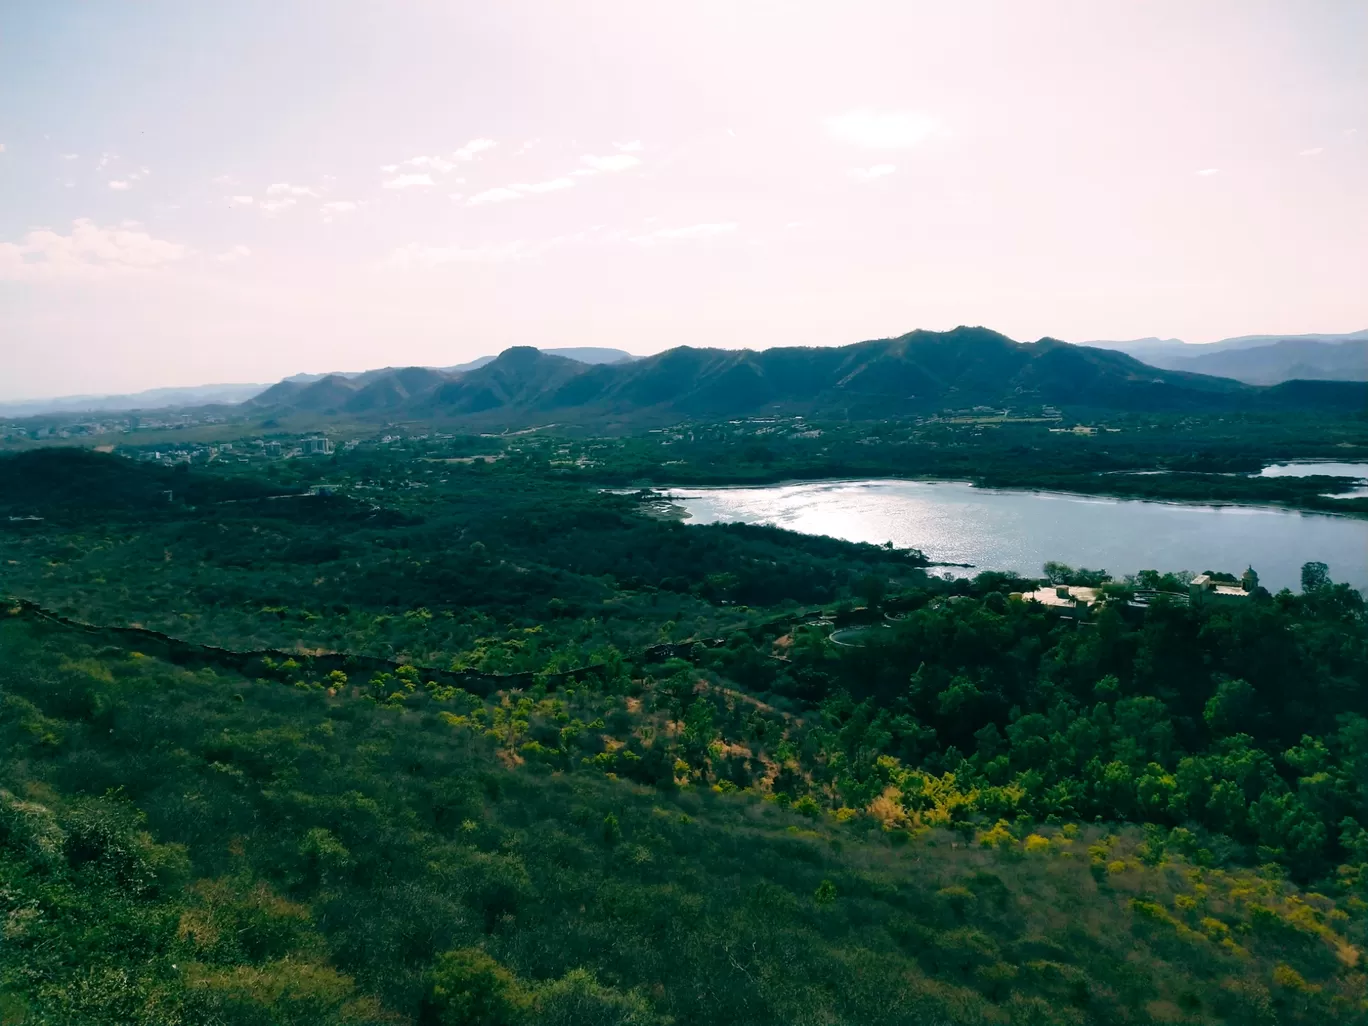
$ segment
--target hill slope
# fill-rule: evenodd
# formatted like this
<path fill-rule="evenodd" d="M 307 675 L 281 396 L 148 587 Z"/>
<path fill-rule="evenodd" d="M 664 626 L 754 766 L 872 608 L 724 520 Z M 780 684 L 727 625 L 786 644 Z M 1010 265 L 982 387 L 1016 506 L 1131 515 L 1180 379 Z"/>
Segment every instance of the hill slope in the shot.
<path fill-rule="evenodd" d="M 633 703 L 598 687 L 551 694 L 500 693 L 483 700 L 455 689 L 418 688 L 374 701 L 375 686 L 297 669 L 297 683 L 266 668 L 248 675 L 209 665 L 196 670 L 13 620 L 0 624 L 7 660 L 0 670 L 1 738 L 9 755 L 0 784 L 0 868 L 10 909 L 0 960 L 6 1021 L 105 1024 L 219 1023 L 708 1026 L 805 1023 L 900 1024 L 1274 1023 L 1362 1022 L 1358 908 L 1245 869 L 1205 870 L 1162 832 L 1049 825 L 952 829 L 933 795 L 914 817 L 880 825 L 878 814 L 833 815 L 808 799 L 790 807 L 739 789 L 675 783 L 641 735 L 668 736 L 678 682 L 645 688 Z M 727 728 L 777 740 L 800 724 L 708 688 L 693 703 Z M 606 719 L 615 746 L 594 755 Z M 762 740 L 731 743 L 760 753 Z"/>
<path fill-rule="evenodd" d="M 386 409 L 414 416 L 451 415 L 504 424 L 608 418 L 652 422 L 697 416 L 742 416 L 766 412 L 883 417 L 986 404 L 1051 405 L 1121 410 L 1218 410 L 1258 400 L 1260 392 L 1224 378 L 1154 368 L 1122 353 L 1076 346 L 1052 339 L 1023 344 L 984 328 L 961 327 L 947 332 L 916 331 L 900 337 L 839 347 L 776 348 L 759 351 L 681 347 L 633 361 L 590 366 L 525 346 L 507 350 L 493 361 L 448 380 L 425 378 L 425 388 L 400 394 L 388 385 Z M 338 378 L 327 378 L 296 393 L 277 385 L 254 401 L 254 405 L 313 411 L 340 404 Z M 360 403 L 345 407 L 359 413 Z"/>

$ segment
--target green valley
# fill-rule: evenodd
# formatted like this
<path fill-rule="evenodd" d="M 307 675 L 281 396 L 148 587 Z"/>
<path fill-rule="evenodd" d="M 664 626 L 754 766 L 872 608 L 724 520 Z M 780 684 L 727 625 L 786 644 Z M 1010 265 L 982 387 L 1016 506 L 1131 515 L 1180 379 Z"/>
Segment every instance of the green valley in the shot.
<path fill-rule="evenodd" d="M 1257 591 L 1240 606 L 1187 607 L 1180 591 L 1137 608 L 1127 598 L 1161 578 L 1115 582 L 1087 624 L 1017 596 L 1035 584 L 995 572 L 949 580 L 918 552 L 739 525 L 688 526 L 661 515 L 653 493 L 603 489 L 653 478 L 672 450 L 674 478 L 768 474 L 844 437 L 852 459 L 875 448 L 839 431 L 785 442 L 775 431 L 729 446 L 726 427 L 613 441 L 538 434 L 495 440 L 409 438 L 309 459 L 160 463 L 53 447 L 0 458 L 0 688 L 5 757 L 0 766 L 1 1013 L 7 1022 L 229 1023 L 1350 1022 L 1368 1018 L 1360 953 L 1368 926 L 1368 804 L 1361 764 L 1368 755 L 1368 632 L 1362 595 L 1309 570 L 1302 593 Z M 997 427 L 923 425 L 953 453 L 989 454 Z M 1126 451 L 1129 432 L 1111 436 L 1039 435 L 1060 452 Z M 1203 473 L 1247 465 L 1234 442 L 1186 465 Z M 901 446 L 887 428 L 862 435 L 916 459 L 938 446 Z M 860 648 L 832 643 L 833 630 L 864 625 Z"/>

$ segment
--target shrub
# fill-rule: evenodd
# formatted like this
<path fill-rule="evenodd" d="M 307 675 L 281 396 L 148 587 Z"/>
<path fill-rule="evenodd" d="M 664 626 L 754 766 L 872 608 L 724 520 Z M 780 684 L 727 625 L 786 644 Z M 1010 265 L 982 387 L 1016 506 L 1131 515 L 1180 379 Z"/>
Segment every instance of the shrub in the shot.
<path fill-rule="evenodd" d="M 1015 839 L 1011 832 L 1009 822 L 999 819 L 991 829 L 979 833 L 978 842 L 981 847 L 988 848 L 1009 849 L 1015 845 Z"/>
<path fill-rule="evenodd" d="M 617 817 L 611 812 L 605 816 L 602 826 L 602 833 L 604 842 L 610 846 L 616 845 L 621 840 L 622 832 Z"/>
<path fill-rule="evenodd" d="M 833 904 L 837 898 L 837 891 L 833 881 L 824 878 L 814 892 L 814 900 L 818 906 L 824 907 Z"/>
<path fill-rule="evenodd" d="M 41 804 L 21 800 L 8 791 L 0 789 L 0 846 L 15 849 L 24 855 L 32 864 L 53 869 L 60 863 L 66 837 L 51 811 Z"/>
<path fill-rule="evenodd" d="M 635 990 L 624 993 L 600 984 L 591 971 L 580 968 L 571 971 L 562 978 L 546 985 L 540 990 L 535 999 L 535 1020 L 538 1026 L 579 1026 L 590 1023 L 600 1026 L 646 1026 L 663 1022 L 642 995 Z"/>
<path fill-rule="evenodd" d="M 1282 988 L 1304 994 L 1320 990 L 1316 986 L 1309 984 L 1299 972 L 1285 962 L 1279 962 L 1273 970 L 1273 980 L 1276 985 Z"/>
<path fill-rule="evenodd" d="M 350 852 L 334 834 L 322 827 L 316 827 L 307 831 L 299 846 L 299 854 L 306 859 L 312 869 L 320 874 L 345 868 L 350 862 Z"/>
<path fill-rule="evenodd" d="M 463 948 L 442 953 L 430 973 L 424 1020 L 438 1026 L 507 1026 L 527 1022 L 532 1003 L 531 997 L 512 972 L 479 948 Z"/>

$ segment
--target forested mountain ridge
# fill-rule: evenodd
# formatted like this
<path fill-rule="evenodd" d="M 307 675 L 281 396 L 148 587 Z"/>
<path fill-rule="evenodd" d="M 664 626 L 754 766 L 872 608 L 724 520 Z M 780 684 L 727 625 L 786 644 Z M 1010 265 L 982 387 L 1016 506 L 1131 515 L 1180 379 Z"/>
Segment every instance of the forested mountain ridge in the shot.
<path fill-rule="evenodd" d="M 680 347 L 628 362 L 588 365 L 524 346 L 507 350 L 493 361 L 455 376 L 411 368 L 362 386 L 335 376 L 307 384 L 282 382 L 251 401 L 251 406 L 279 414 L 298 412 L 364 416 L 376 410 L 413 418 L 464 417 L 491 423 L 513 423 L 552 419 L 580 422 L 599 419 L 665 423 L 687 417 L 725 417 L 777 412 L 872 418 L 983 405 L 1050 405 L 1121 411 L 1218 411 L 1250 406 L 1273 409 L 1362 403 L 1368 396 L 1368 386 L 1348 394 L 1312 385 L 1310 395 L 1248 386 L 1226 378 L 1153 368 L 1123 353 L 1072 345 L 1049 338 L 1021 344 L 988 329 L 961 327 L 945 332 L 915 331 L 903 336 L 838 347 L 780 347 L 757 351 Z M 373 398 L 383 388 L 384 402 Z"/>

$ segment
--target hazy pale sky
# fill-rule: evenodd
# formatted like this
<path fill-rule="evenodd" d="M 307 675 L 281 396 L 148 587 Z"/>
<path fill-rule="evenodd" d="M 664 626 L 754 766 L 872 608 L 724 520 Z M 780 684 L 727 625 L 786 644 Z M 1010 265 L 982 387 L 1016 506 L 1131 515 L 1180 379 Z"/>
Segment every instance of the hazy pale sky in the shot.
<path fill-rule="evenodd" d="M 278 377 L 291 373 L 405 364 L 449 365 L 514 344 L 615 346 L 643 354 L 678 345 L 838 344 L 921 329 L 981 323 L 1020 339 L 1178 336 L 1194 342 L 1243 333 L 1353 331 L 1368 324 L 1368 5 L 1356 0 L 1104 3 L 786 2 L 389 2 L 79 3 L 0 0 L 0 399 Z"/>

